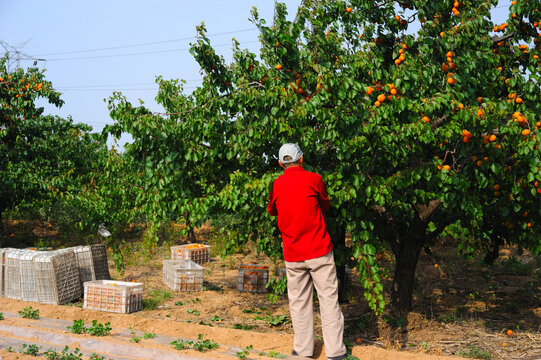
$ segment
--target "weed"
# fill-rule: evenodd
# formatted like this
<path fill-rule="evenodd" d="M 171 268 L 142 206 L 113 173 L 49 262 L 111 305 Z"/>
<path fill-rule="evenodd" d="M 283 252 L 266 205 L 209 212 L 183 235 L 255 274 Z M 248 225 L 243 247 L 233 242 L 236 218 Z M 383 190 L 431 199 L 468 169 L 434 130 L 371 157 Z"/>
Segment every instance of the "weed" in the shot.
<path fill-rule="evenodd" d="M 516 275 L 521 276 L 528 275 L 532 272 L 533 268 L 532 264 L 522 262 L 515 257 L 512 256 L 505 260 L 499 263 L 499 265 L 504 273 L 512 275 Z"/>
<path fill-rule="evenodd" d="M 82 354 L 79 348 L 77 348 L 71 353 L 68 351 L 70 350 L 68 346 L 65 346 L 61 353 L 56 352 L 53 348 L 43 353 L 48 360 L 82 360 Z M 97 360 L 104 359 L 103 357 L 90 357 L 90 360 Z"/>
<path fill-rule="evenodd" d="M 219 347 L 219 345 L 215 342 L 207 339 L 203 341 L 203 334 L 199 334 L 198 337 L 199 341 L 193 344 L 193 349 L 200 352 L 204 352 L 209 350 L 213 350 Z"/>
<path fill-rule="evenodd" d="M 160 301 L 154 298 L 143 298 L 142 301 L 143 309 L 146 310 L 156 310 L 160 304 Z"/>
<path fill-rule="evenodd" d="M 426 353 L 427 352 L 430 350 L 430 349 L 432 345 L 430 342 L 421 341 L 420 344 L 420 345 Z"/>
<path fill-rule="evenodd" d="M 21 311 L 17 312 L 24 318 L 31 319 L 39 319 L 39 309 L 33 309 L 31 305 L 30 307 L 25 308 Z"/>
<path fill-rule="evenodd" d="M 253 349 L 253 345 L 249 345 L 244 349 L 242 351 L 236 352 L 237 357 L 242 360 L 245 360 L 248 355 L 249 355 L 250 351 L 251 350 Z"/>
<path fill-rule="evenodd" d="M 262 312 L 255 309 L 243 309 L 242 311 L 243 313 L 252 314 L 261 314 Z"/>
<path fill-rule="evenodd" d="M 191 309 L 187 309 L 187 313 L 190 314 L 194 314 L 192 315 L 199 316 L 200 314 L 201 313 L 197 310 Z"/>
<path fill-rule="evenodd" d="M 81 334 L 86 332 L 87 330 L 86 328 L 83 320 L 74 320 L 72 326 L 67 326 L 67 329 L 71 331 L 72 333 L 77 334 Z"/>
<path fill-rule="evenodd" d="M 281 354 L 281 353 L 273 351 L 274 350 L 270 350 L 268 355 L 266 356 L 273 358 L 283 358 L 287 356 Z"/>
<path fill-rule="evenodd" d="M 182 306 L 185 304 L 180 301 L 177 302 L 175 302 L 175 305 L 178 306 Z"/>
<path fill-rule="evenodd" d="M 460 351 L 456 354 L 459 356 L 470 358 L 479 359 L 490 360 L 493 358 L 492 354 L 486 351 L 480 349 L 473 345 L 470 345 L 467 351 Z"/>
<path fill-rule="evenodd" d="M 266 315 L 266 321 L 268 325 L 273 326 L 278 326 L 283 325 L 289 323 L 290 320 L 285 316 L 287 315 Z"/>
<path fill-rule="evenodd" d="M 285 277 L 281 279 L 275 278 L 270 279 L 265 286 L 269 292 L 265 298 L 273 303 L 275 303 L 278 301 L 279 297 L 285 295 L 287 292 L 287 278 Z"/>
<path fill-rule="evenodd" d="M 210 323 L 207 323 L 202 320 L 197 324 L 201 325 L 213 327 L 214 326 Z"/>
<path fill-rule="evenodd" d="M 1 311 L 0 314 L 0 320 L 4 320 L 4 315 Z"/>
<path fill-rule="evenodd" d="M 224 320 L 220 317 L 221 316 L 215 315 L 209 319 L 212 321 L 216 321 L 220 322 Z"/>
<path fill-rule="evenodd" d="M 383 318 L 383 320 L 387 323 L 392 326 L 397 326 L 395 327 L 401 328 L 405 326 L 405 321 L 403 318 L 399 317 L 395 319 L 385 315 Z"/>
<path fill-rule="evenodd" d="M 461 309 L 458 308 L 451 311 L 445 312 L 445 313 L 438 316 L 438 320 L 441 322 L 446 323 L 457 323 L 462 321 L 462 313 Z"/>
<path fill-rule="evenodd" d="M 90 360 L 105 360 L 105 357 L 100 356 L 96 353 L 92 353 L 89 359 Z"/>
<path fill-rule="evenodd" d="M 138 343 L 140 342 L 142 338 L 140 337 L 138 337 L 134 335 L 133 334 L 130 340 L 130 342 Z"/>
<path fill-rule="evenodd" d="M 163 302 L 171 299 L 173 295 L 172 291 L 160 289 L 156 289 L 151 291 L 150 290 L 149 294 L 151 297 L 155 298 L 161 302 Z"/>
<path fill-rule="evenodd" d="M 234 329 L 249 330 L 251 330 L 255 328 L 257 326 L 251 325 L 242 324 L 238 323 L 235 323 L 233 326 Z"/>
<path fill-rule="evenodd" d="M 28 355 L 37 356 L 38 352 L 41 347 L 36 346 L 38 345 L 33 344 L 27 345 L 29 344 L 23 344 L 21 350 L 20 348 L 19 353 L 25 354 Z"/>
<path fill-rule="evenodd" d="M 143 338 L 146 339 L 151 339 L 156 337 L 156 334 L 152 333 L 144 333 L 144 334 Z"/>
<path fill-rule="evenodd" d="M 171 299 L 173 295 L 171 291 L 160 289 L 155 289 L 149 292 L 150 297 L 144 298 L 142 301 L 144 310 L 154 310 L 158 309 L 159 305 L 164 302 Z"/>
<path fill-rule="evenodd" d="M 220 286 L 215 284 L 208 284 L 203 286 L 203 290 L 207 290 L 214 291 L 223 292 L 223 287 Z"/>
<path fill-rule="evenodd" d="M 110 321 L 104 324 L 98 323 L 97 319 L 92 321 L 92 326 L 88 328 L 87 329 L 87 333 L 93 336 L 105 336 L 109 334 L 112 329 L 110 325 Z"/>
<path fill-rule="evenodd" d="M 194 343 L 191 341 L 187 341 L 180 339 L 178 339 L 170 343 L 176 350 L 181 350 L 189 348 Z"/>

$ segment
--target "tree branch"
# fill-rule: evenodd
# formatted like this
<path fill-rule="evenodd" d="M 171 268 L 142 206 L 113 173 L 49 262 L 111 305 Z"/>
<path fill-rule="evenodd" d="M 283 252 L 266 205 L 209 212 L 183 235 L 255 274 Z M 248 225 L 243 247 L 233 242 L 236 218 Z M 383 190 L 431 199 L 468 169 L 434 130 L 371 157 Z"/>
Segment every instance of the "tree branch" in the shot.
<path fill-rule="evenodd" d="M 428 205 L 421 204 L 417 204 L 416 207 L 419 214 L 419 218 L 423 223 L 427 221 L 428 219 L 436 209 L 440 206 L 442 202 L 438 199 L 433 199 L 435 200 L 430 201 Z"/>
<path fill-rule="evenodd" d="M 492 37 L 493 43 L 498 43 L 509 39 L 514 37 L 516 34 L 516 32 L 512 32 L 514 33 L 511 33 L 501 37 L 497 37 L 497 36 Z"/>

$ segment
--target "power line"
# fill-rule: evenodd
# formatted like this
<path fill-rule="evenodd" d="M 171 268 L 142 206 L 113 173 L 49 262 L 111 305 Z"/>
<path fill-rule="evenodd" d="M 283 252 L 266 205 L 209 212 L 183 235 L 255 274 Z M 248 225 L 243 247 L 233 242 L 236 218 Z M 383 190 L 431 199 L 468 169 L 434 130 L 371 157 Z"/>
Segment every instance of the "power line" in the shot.
<path fill-rule="evenodd" d="M 65 86 L 59 85 L 55 87 L 65 89 L 76 88 L 103 88 L 121 86 L 130 86 L 151 85 L 158 85 L 154 82 L 145 82 L 141 83 L 131 83 L 115 84 L 111 84 L 89 85 L 67 85 Z M 203 80 L 202 78 L 200 79 L 193 79 L 183 80 L 187 82 L 199 82 Z"/>
<path fill-rule="evenodd" d="M 128 45 L 110 47 L 91 49 L 83 50 L 66 51 L 64 52 L 50 53 L 35 55 L 41 57 L 45 56 L 60 55 L 72 54 L 92 52 L 112 50 L 128 48 L 161 44 L 190 40 L 197 38 L 192 36 L 193 37 L 189 37 L 174 39 L 158 41 L 132 44 Z M 252 28 L 248 29 L 244 29 L 212 34 L 206 36 L 210 37 L 233 34 L 236 33 L 248 32 L 257 30 L 257 28 Z"/>
<path fill-rule="evenodd" d="M 56 87 L 55 90 L 61 92 L 82 91 L 157 91 L 159 87 L 149 88 L 83 88 L 85 87 L 77 88 L 66 88 Z M 182 88 L 184 89 L 194 89 L 198 87 L 196 86 L 191 86 L 187 87 Z"/>
<path fill-rule="evenodd" d="M 159 50 L 143 52 L 131 53 L 111 55 L 84 56 L 82 57 L 58 58 L 46 59 L 46 61 L 62 61 L 77 60 L 98 59 L 120 57 L 133 56 L 144 55 L 148 55 L 162 53 L 170 53 L 175 52 L 186 51 L 191 48 L 176 48 L 178 49 Z M 214 45 L 212 46 L 214 47 L 231 46 L 231 43 Z M 243 42 L 242 44 L 260 43 L 258 39 L 257 41 L 251 41 Z"/>

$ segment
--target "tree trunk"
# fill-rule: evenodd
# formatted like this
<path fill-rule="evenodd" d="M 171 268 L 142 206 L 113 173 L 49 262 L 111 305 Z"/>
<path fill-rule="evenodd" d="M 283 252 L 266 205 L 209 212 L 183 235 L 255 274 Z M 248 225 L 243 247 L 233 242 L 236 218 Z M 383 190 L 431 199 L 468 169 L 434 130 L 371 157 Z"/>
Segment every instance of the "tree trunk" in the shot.
<path fill-rule="evenodd" d="M 189 226 L 188 229 L 188 233 L 187 238 L 188 242 L 192 243 L 196 242 L 197 239 L 196 238 L 194 228 L 193 226 Z"/>
<path fill-rule="evenodd" d="M 185 222 L 187 229 L 188 227 L 187 234 L 187 241 L 191 243 L 196 242 L 196 238 L 194 228 L 190 222 L 189 219 L 189 212 L 186 212 L 184 215 Z"/>
<path fill-rule="evenodd" d="M 405 234 L 397 234 L 397 239 L 393 247 L 393 251 L 396 261 L 395 270 L 392 285 L 391 300 L 391 304 L 394 310 L 401 314 L 407 314 L 411 308 L 415 273 L 418 260 L 420 253 L 425 243 L 425 234 L 426 226 L 418 217 L 410 226 Z"/>

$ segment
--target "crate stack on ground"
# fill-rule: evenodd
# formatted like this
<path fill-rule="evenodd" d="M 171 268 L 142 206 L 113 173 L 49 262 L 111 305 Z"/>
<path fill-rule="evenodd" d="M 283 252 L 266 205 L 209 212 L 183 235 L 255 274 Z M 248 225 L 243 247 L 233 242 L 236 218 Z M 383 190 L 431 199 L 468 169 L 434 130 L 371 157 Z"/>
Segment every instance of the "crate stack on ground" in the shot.
<path fill-rule="evenodd" d="M 263 293 L 267 292 L 266 285 L 268 283 L 269 273 L 269 268 L 267 265 L 247 264 L 240 264 L 239 269 L 237 281 L 237 291 L 259 293 Z"/>
<path fill-rule="evenodd" d="M 34 248 L 20 249 L 0 249 L 0 296 L 20 300 L 54 304 L 63 304 L 80 298 L 84 290 L 83 281 L 110 279 L 105 245 L 100 245 L 79 246 L 70 248 L 48 251 Z"/>
<path fill-rule="evenodd" d="M 204 270 L 203 267 L 191 260 L 163 260 L 163 283 L 174 291 L 203 291 L 203 274 Z"/>
<path fill-rule="evenodd" d="M 143 287 L 143 283 L 129 282 L 110 280 L 97 280 L 93 281 L 88 281 L 84 283 L 84 303 L 83 308 L 118 313 L 130 313 L 142 310 Z"/>
<path fill-rule="evenodd" d="M 84 283 L 88 281 L 101 280 L 109 280 L 110 276 L 107 259 L 106 248 L 104 244 L 94 244 L 96 245 L 79 246 L 68 248 L 74 252 L 78 266 L 80 277 L 81 292 L 84 292 Z"/>
<path fill-rule="evenodd" d="M 39 301 L 38 302 L 59 305 L 81 298 L 81 291 L 79 273 L 76 258 L 74 252 L 70 251 L 51 251 L 44 253 L 39 253 L 33 257 L 34 279 Z"/>
<path fill-rule="evenodd" d="M 3 249 L 2 279 L 3 285 L 3 296 L 14 299 L 54 304 L 63 304 L 81 297 L 79 274 L 74 253 L 66 250 L 48 251 L 39 251 L 24 249 Z"/>
<path fill-rule="evenodd" d="M 163 260 L 163 273 L 162 282 L 171 289 L 175 291 L 203 291 L 203 279 L 204 265 L 208 265 L 210 258 L 210 245 L 192 243 L 170 247 L 172 260 Z"/>
<path fill-rule="evenodd" d="M 6 267 L 5 262 L 6 264 L 6 252 L 9 250 L 15 250 L 11 248 L 0 248 L 0 296 L 3 297 L 5 296 L 6 277 L 6 270 L 5 272 Z"/>
<path fill-rule="evenodd" d="M 210 245 L 199 244 L 197 243 L 191 243 L 193 244 L 188 244 L 176 246 L 171 246 L 171 260 L 191 260 L 200 265 L 203 266 L 208 264 L 210 257 Z"/>

